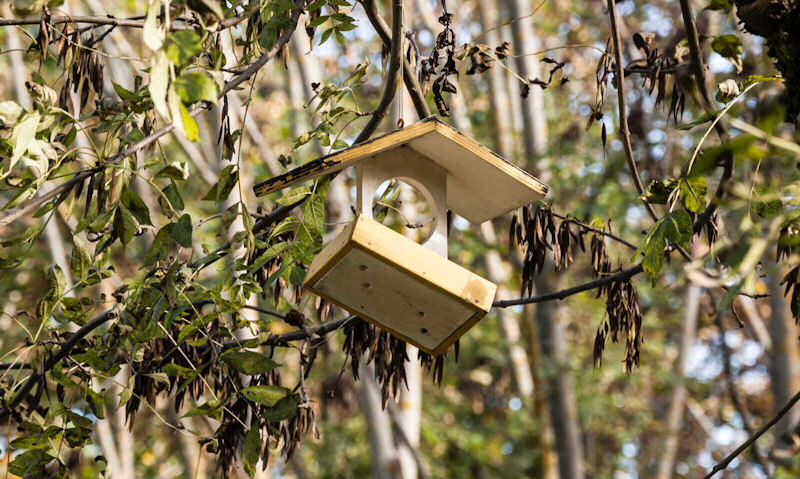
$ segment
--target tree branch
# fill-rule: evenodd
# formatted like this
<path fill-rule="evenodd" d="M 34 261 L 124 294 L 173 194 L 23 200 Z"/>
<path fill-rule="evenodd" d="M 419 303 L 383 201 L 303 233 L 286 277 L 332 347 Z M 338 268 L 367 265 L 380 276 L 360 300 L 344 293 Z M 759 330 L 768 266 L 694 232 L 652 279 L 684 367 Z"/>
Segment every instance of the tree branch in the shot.
<path fill-rule="evenodd" d="M 89 24 L 97 26 L 115 26 L 137 28 L 144 28 L 145 16 L 138 16 L 126 18 L 118 18 L 111 16 L 71 16 L 65 15 L 61 16 L 50 17 L 47 21 L 48 24 L 55 25 L 68 23 L 77 24 Z M 8 19 L 0 18 L 0 27 L 7 26 L 40 25 L 45 18 L 40 17 L 17 19 L 12 18 Z M 216 25 L 206 30 L 210 32 L 218 32 L 236 25 L 244 21 L 246 17 L 236 17 L 225 18 Z M 174 20 L 182 20 L 185 24 L 170 24 L 170 31 L 193 29 L 197 27 L 190 19 L 178 18 Z"/>
<path fill-rule="evenodd" d="M 104 159 L 101 166 L 79 172 L 72 178 L 47 192 L 23 202 L 19 206 L 0 212 L 0 227 L 9 224 L 34 211 L 47 202 L 61 194 L 66 193 L 80 183 L 100 170 L 107 165 L 114 164 L 146 147 L 165 135 L 174 130 L 174 124 L 170 123 L 152 133 L 119 153 Z M 303 10 L 303 0 L 295 0 L 295 7 L 290 16 L 292 27 L 288 28 L 279 36 L 274 45 L 269 51 L 265 52 L 253 63 L 231 80 L 225 84 L 218 98 L 222 98 L 229 92 L 248 80 L 283 48 L 293 34 L 299 18 Z M 194 108 L 189 114 L 194 118 L 212 105 L 204 103 Z"/>
<path fill-rule="evenodd" d="M 767 431 L 785 416 L 800 399 L 800 393 L 798 391 L 774 417 L 751 436 L 735 450 L 716 465 L 713 468 L 703 479 L 709 479 L 718 472 L 725 469 L 730 463 L 734 459 L 749 447 Z"/>
<path fill-rule="evenodd" d="M 384 117 L 396 93 L 403 57 L 402 53 L 403 33 L 403 4 L 402 0 L 392 0 L 392 32 L 389 63 L 385 85 L 382 96 L 378 105 L 372 114 L 368 122 L 353 143 L 359 143 L 368 139 L 375 131 Z"/>
<path fill-rule="evenodd" d="M 632 148 L 626 109 L 626 103 L 624 81 L 623 60 L 620 45 L 620 36 L 617 25 L 617 14 L 615 4 L 615 0 L 607 0 L 613 40 L 615 57 L 615 72 L 618 97 L 619 124 L 619 135 L 622 142 L 625 155 L 632 179 L 636 188 L 640 195 L 644 195 L 644 188 L 640 178 Z M 643 201 L 645 208 L 653 220 L 657 221 L 658 217 L 653 208 L 649 203 Z"/>
<path fill-rule="evenodd" d="M 2 406 L 0 410 L 0 422 L 4 421 L 10 411 L 17 406 L 27 395 L 35 384 L 42 376 L 47 371 L 53 368 L 56 364 L 69 355 L 71 351 L 77 344 L 83 338 L 98 327 L 116 316 L 114 310 L 109 310 L 92 319 L 76 331 L 65 341 L 61 345 L 58 351 L 49 358 L 44 364 L 41 372 L 36 371 L 31 374 L 17 391 L 8 403 Z"/>
<path fill-rule="evenodd" d="M 701 56 L 699 38 L 695 22 L 692 16 L 692 11 L 688 0 L 679 0 L 683 20 L 687 35 L 687 40 L 690 52 L 690 68 L 702 100 L 704 109 L 708 113 L 713 113 L 715 109 L 707 88 L 705 73 L 705 67 Z M 695 233 L 699 232 L 703 225 L 709 221 L 724 194 L 727 183 L 733 175 L 734 161 L 730 154 L 723 162 L 723 172 L 713 197 L 706 208 L 696 219 L 694 229 Z M 714 128 L 723 144 L 731 139 L 725 124 L 720 120 Z"/>
<path fill-rule="evenodd" d="M 419 118 L 426 118 L 431 116 L 431 111 L 426 102 L 420 85 L 413 67 L 409 63 L 408 59 L 403 56 L 403 79 Z M 362 0 L 361 3 L 370 22 L 380 37 L 383 43 L 386 47 L 390 47 L 391 43 L 390 35 L 391 31 L 387 24 L 377 12 L 374 0 Z"/>
<path fill-rule="evenodd" d="M 642 265 L 638 265 L 601 278 L 576 286 L 555 292 L 543 294 L 526 298 L 521 298 L 506 300 L 495 301 L 492 305 L 494 307 L 503 308 L 511 306 L 537 303 L 554 300 L 560 300 L 572 295 L 585 291 L 591 290 L 616 281 L 623 281 L 627 280 L 643 271 Z"/>

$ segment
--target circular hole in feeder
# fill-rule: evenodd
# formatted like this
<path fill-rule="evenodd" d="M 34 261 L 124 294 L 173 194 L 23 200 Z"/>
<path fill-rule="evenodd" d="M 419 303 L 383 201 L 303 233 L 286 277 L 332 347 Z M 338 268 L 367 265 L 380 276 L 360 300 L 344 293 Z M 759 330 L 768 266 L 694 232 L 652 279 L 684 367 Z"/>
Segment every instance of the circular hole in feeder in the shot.
<path fill-rule="evenodd" d="M 435 205 L 430 204 L 425 194 L 413 185 L 399 178 L 393 178 L 383 182 L 376 190 L 373 200 L 373 219 L 391 228 L 420 243 L 424 243 L 433 233 L 435 226 Z"/>
<path fill-rule="evenodd" d="M 420 331 L 423 334 L 427 334 L 428 332 L 427 328 L 421 328 Z"/>
<path fill-rule="evenodd" d="M 423 311 L 418 311 L 418 316 L 423 317 L 425 316 L 425 312 Z"/>
<path fill-rule="evenodd" d="M 367 265 L 361 264 L 363 265 L 359 265 L 359 270 L 364 271 L 368 269 Z"/>
<path fill-rule="evenodd" d="M 372 287 L 371 283 L 367 282 L 365 282 L 361 284 L 361 287 L 365 289 L 370 289 Z"/>

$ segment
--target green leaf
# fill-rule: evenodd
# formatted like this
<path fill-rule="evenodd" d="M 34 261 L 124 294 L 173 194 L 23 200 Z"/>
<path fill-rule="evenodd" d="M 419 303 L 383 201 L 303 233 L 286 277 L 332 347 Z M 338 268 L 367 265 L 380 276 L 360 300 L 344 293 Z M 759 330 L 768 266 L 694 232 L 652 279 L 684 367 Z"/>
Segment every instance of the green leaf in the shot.
<path fill-rule="evenodd" d="M 207 416 L 213 419 L 218 419 L 223 408 L 224 403 L 218 400 L 210 400 L 205 403 L 194 408 L 187 412 L 183 417 Z"/>
<path fill-rule="evenodd" d="M 281 421 L 290 418 L 295 413 L 300 402 L 300 398 L 297 394 L 293 394 L 282 399 L 275 404 L 275 406 L 266 409 L 261 416 L 263 419 L 271 421 Z"/>
<path fill-rule="evenodd" d="M 171 218 L 172 214 L 172 210 L 179 211 L 183 210 L 184 206 L 184 203 L 177 187 L 173 181 L 169 185 L 162 190 L 164 196 L 159 196 L 159 202 L 165 215 Z"/>
<path fill-rule="evenodd" d="M 180 245 L 187 248 L 192 246 L 192 224 L 190 214 L 184 214 L 172 228 L 172 236 L 176 241 Z"/>
<path fill-rule="evenodd" d="M 279 366 L 279 364 L 262 354 L 250 351 L 225 353 L 222 358 L 228 365 L 239 372 L 250 375 L 264 374 Z"/>
<path fill-rule="evenodd" d="M 39 113 L 34 113 L 27 116 L 15 126 L 12 132 L 10 140 L 13 145 L 12 155 L 7 165 L 4 166 L 2 173 L 7 173 L 12 170 L 15 165 L 19 160 L 27 151 L 31 143 L 34 139 L 39 126 L 40 118 Z"/>
<path fill-rule="evenodd" d="M 164 50 L 170 61 L 176 65 L 181 65 L 197 55 L 203 52 L 202 39 L 200 35 L 193 30 L 185 29 L 170 34 L 167 38 Z"/>
<path fill-rule="evenodd" d="M 287 232 L 293 231 L 296 227 L 299 222 L 298 218 L 292 217 L 287 217 L 270 230 L 270 233 L 266 240 L 268 241 L 277 236 Z"/>
<path fill-rule="evenodd" d="M 195 373 L 193 369 L 175 364 L 174 363 L 170 363 L 165 365 L 161 368 L 163 372 L 170 376 L 174 376 L 185 377 L 189 376 Z"/>
<path fill-rule="evenodd" d="M 274 406 L 278 401 L 286 397 L 290 392 L 287 388 L 271 385 L 257 385 L 247 387 L 240 390 L 238 393 L 248 400 L 270 407 Z"/>
<path fill-rule="evenodd" d="M 310 28 L 314 28 L 319 26 L 328 21 L 329 17 L 328 15 L 320 15 L 309 22 L 307 26 Z"/>
<path fill-rule="evenodd" d="M 50 475 L 46 473 L 45 466 L 55 457 L 40 449 L 32 449 L 24 452 L 15 457 L 13 461 L 8 464 L 8 472 L 16 476 L 23 477 L 46 477 Z"/>
<path fill-rule="evenodd" d="M 721 145 L 712 147 L 704 150 L 702 154 L 697 158 L 688 176 L 693 176 L 700 175 L 711 170 L 720 163 L 729 155 L 736 155 L 737 161 L 741 159 L 756 160 L 763 158 L 766 154 L 765 150 L 756 144 L 759 139 L 752 135 L 741 135 Z"/>
<path fill-rule="evenodd" d="M 227 165 L 220 173 L 218 181 L 202 199 L 205 200 L 218 202 L 225 201 L 236 184 L 238 180 L 238 172 L 235 165 Z"/>
<path fill-rule="evenodd" d="M 702 115 L 696 120 L 689 123 L 683 124 L 676 127 L 677 130 L 685 131 L 693 128 L 700 125 L 713 121 L 719 113 L 719 111 L 714 112 L 709 112 Z"/>
<path fill-rule="evenodd" d="M 77 235 L 72 235 L 73 249 L 70 264 L 70 270 L 74 280 L 80 280 L 84 278 L 88 272 L 92 262 L 85 244 Z"/>
<path fill-rule="evenodd" d="M 153 225 L 150 217 L 149 210 L 144 202 L 137 193 L 130 189 L 125 189 L 121 196 L 121 201 L 125 208 L 127 208 L 140 224 Z"/>
<path fill-rule="evenodd" d="M 254 417 L 253 424 L 245 436 L 242 457 L 246 471 L 252 477 L 254 476 L 256 465 L 260 457 L 261 447 L 261 440 L 259 422 L 257 418 Z"/>
<path fill-rule="evenodd" d="M 730 34 L 725 34 L 717 37 L 711 42 L 711 49 L 734 64 L 738 72 L 741 72 L 742 68 L 742 62 L 741 57 L 743 49 L 743 45 L 741 40 L 738 36 Z"/>
<path fill-rule="evenodd" d="M 175 91 L 181 99 L 186 105 L 190 105 L 200 101 L 216 102 L 219 92 L 218 86 L 205 72 L 196 71 L 185 72 L 174 81 Z"/>
<path fill-rule="evenodd" d="M 157 172 L 154 176 L 154 178 L 170 178 L 174 180 L 180 181 L 188 179 L 189 175 L 189 170 L 186 162 L 173 161 Z"/>
<path fill-rule="evenodd" d="M 742 90 L 753 84 L 757 83 L 775 81 L 780 80 L 780 77 L 776 76 L 749 75 L 745 80 L 742 86 Z"/>
<path fill-rule="evenodd" d="M 150 83 L 148 88 L 152 102 L 157 111 L 164 119 L 170 119 L 170 111 L 167 103 L 170 63 L 163 51 L 159 51 L 151 57 L 150 76 Z M 154 2 L 153 5 L 158 5 L 158 2 Z"/>
<path fill-rule="evenodd" d="M 644 243 L 635 254 L 636 258 L 640 253 L 644 255 L 641 264 L 645 272 L 654 283 L 660 274 L 663 262 L 667 240 L 681 246 L 687 246 L 693 234 L 691 219 L 688 213 L 684 210 L 678 210 L 667 214 L 654 224 Z"/>
<path fill-rule="evenodd" d="M 66 279 L 63 271 L 59 265 L 53 263 L 48 270 L 47 277 L 49 288 L 48 295 L 51 295 L 55 298 L 60 298 L 62 295 L 66 287 Z"/>
<path fill-rule="evenodd" d="M 345 141 L 341 139 L 337 139 L 332 145 L 332 149 L 336 150 L 346 148 L 349 146 Z"/>
<path fill-rule="evenodd" d="M 776 216 L 781 213 L 782 209 L 782 202 L 779 198 L 766 201 L 759 201 L 753 205 L 753 211 L 759 216 L 767 219 L 772 218 Z"/>
<path fill-rule="evenodd" d="M 149 250 L 144 259 L 143 266 L 147 267 L 166 257 L 173 243 L 172 233 L 173 224 L 169 223 L 159 230 L 154 239 Z"/>
<path fill-rule="evenodd" d="M 291 205 L 303 199 L 308 195 L 312 194 L 310 188 L 304 186 L 294 188 L 287 192 L 287 193 L 277 200 L 277 203 L 283 206 Z"/>
<path fill-rule="evenodd" d="M 124 246 L 131 241 L 136 231 L 135 223 L 132 214 L 121 204 L 119 204 L 115 214 L 113 226 L 115 232 Z"/>
<path fill-rule="evenodd" d="M 345 37 L 341 32 L 339 28 L 336 28 L 334 31 L 336 41 L 342 46 L 345 47 L 347 46 L 347 42 Z"/>
<path fill-rule="evenodd" d="M 704 9 L 709 10 L 722 10 L 729 11 L 733 6 L 732 0 L 710 0 L 708 6 Z"/>
<path fill-rule="evenodd" d="M 692 176 L 680 179 L 680 187 L 679 194 L 680 198 L 687 210 L 696 213 L 702 212 L 705 208 L 706 204 L 707 184 L 705 178 L 701 176 Z"/>
<path fill-rule="evenodd" d="M 669 179 L 664 181 L 652 180 L 644 194 L 639 197 L 646 202 L 652 204 L 666 204 L 670 195 L 678 185 L 678 180 L 673 179 Z"/>
<path fill-rule="evenodd" d="M 112 81 L 113 88 L 120 98 L 125 101 L 133 101 L 138 100 L 139 97 L 134 93 L 128 90 L 122 86 Z"/>
<path fill-rule="evenodd" d="M 329 28 L 322 33 L 319 44 L 320 45 L 324 44 L 329 38 L 330 37 L 334 30 L 333 28 Z"/>
<path fill-rule="evenodd" d="M 19 117 L 23 114 L 24 110 L 18 103 L 11 101 L 0 102 L 0 122 L 7 127 L 12 127 L 16 124 Z"/>

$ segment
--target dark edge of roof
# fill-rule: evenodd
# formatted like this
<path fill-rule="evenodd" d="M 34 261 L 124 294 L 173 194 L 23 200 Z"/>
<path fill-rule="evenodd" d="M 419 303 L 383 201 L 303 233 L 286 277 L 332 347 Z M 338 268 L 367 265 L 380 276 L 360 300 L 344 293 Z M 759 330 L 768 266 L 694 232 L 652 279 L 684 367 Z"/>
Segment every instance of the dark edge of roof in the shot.
<path fill-rule="evenodd" d="M 253 186 L 253 190 L 257 193 L 258 191 L 276 183 L 287 181 L 291 181 L 293 177 L 305 174 L 306 171 L 315 169 L 321 165 L 330 158 L 340 154 L 344 151 L 354 148 L 364 146 L 390 135 L 397 133 L 402 129 L 397 129 L 350 146 L 349 147 L 314 159 L 282 174 L 268 179 Z M 416 124 L 420 123 L 433 122 L 439 124 L 446 124 L 433 115 L 414 123 Z"/>

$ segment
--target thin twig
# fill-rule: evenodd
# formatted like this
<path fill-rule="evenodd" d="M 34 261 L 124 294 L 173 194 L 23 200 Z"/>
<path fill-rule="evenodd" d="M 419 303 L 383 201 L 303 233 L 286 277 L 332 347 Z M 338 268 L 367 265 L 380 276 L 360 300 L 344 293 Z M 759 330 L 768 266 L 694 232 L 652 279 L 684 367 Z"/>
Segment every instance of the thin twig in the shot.
<path fill-rule="evenodd" d="M 47 19 L 47 23 L 51 25 L 55 25 L 67 23 L 78 24 L 88 24 L 98 26 L 105 26 L 143 28 L 145 23 L 145 16 L 138 16 L 126 18 L 118 18 L 111 16 L 73 16 L 65 15 L 63 16 L 57 16 Z M 17 19 L 10 19 L 0 18 L 0 27 L 7 26 L 40 25 L 44 19 L 40 17 Z M 206 29 L 210 32 L 218 32 L 236 25 L 244 21 L 247 17 L 230 17 L 223 20 L 212 27 Z M 171 31 L 183 30 L 197 28 L 189 19 L 179 18 L 175 20 L 182 20 L 187 23 L 177 24 L 173 23 L 169 26 Z"/>
<path fill-rule="evenodd" d="M 356 138 L 354 143 L 359 143 L 369 139 L 385 116 L 395 96 L 400 75 L 400 71 L 403 63 L 402 47 L 404 35 L 403 34 L 403 4 L 402 0 L 392 0 L 392 32 L 390 53 L 385 86 L 379 104 L 373 112 L 368 122 Z"/>
<path fill-rule="evenodd" d="M 585 291 L 591 290 L 613 282 L 627 280 L 643 271 L 641 264 L 610 275 L 573 287 L 550 293 L 543 294 L 526 298 L 520 298 L 508 300 L 501 300 L 495 301 L 491 306 L 501 308 L 519 305 L 530 304 L 554 300 L 560 300 L 575 294 Z"/>
<path fill-rule="evenodd" d="M 413 67 L 405 56 L 403 56 L 403 77 L 405 85 L 419 118 L 427 118 L 432 114 L 427 104 Z M 385 21 L 377 12 L 374 0 L 362 0 L 361 2 L 367 17 L 381 39 L 385 47 L 390 48 L 391 44 L 391 31 L 388 25 Z"/>
<path fill-rule="evenodd" d="M 622 244 L 631 249 L 636 250 L 637 246 L 618 236 L 600 229 L 591 226 L 572 217 L 562 215 L 552 211 L 552 215 L 563 220 L 577 225 L 587 230 L 600 235 L 605 236 Z"/>
<path fill-rule="evenodd" d="M 723 470 L 739 455 L 748 448 L 766 432 L 784 417 L 800 399 L 800 392 L 799 390 L 774 417 L 751 436 L 730 454 L 717 464 L 713 468 L 703 479 L 709 479 L 718 472 Z"/>
<path fill-rule="evenodd" d="M 607 0 L 614 47 L 615 61 L 615 72 L 618 97 L 619 125 L 619 135 L 623 145 L 623 148 L 632 179 L 636 188 L 640 195 L 644 195 L 644 188 L 640 178 L 633 152 L 627 118 L 624 79 L 622 51 L 620 45 L 620 36 L 617 25 L 617 14 L 615 4 L 615 0 Z M 659 220 L 652 206 L 648 202 L 643 201 L 645 208 L 654 221 Z"/>

